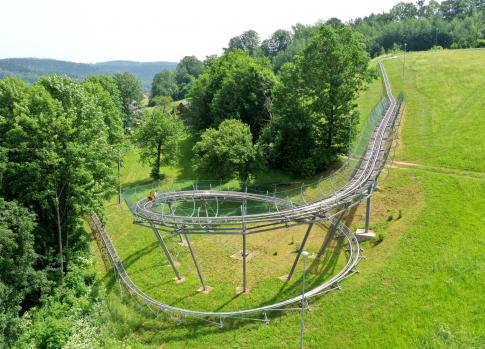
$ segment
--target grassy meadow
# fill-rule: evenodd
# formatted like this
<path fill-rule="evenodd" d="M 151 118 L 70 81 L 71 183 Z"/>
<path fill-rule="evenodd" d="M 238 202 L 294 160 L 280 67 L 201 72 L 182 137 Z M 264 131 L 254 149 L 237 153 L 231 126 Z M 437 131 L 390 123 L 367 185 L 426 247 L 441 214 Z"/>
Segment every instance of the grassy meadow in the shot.
<path fill-rule="evenodd" d="M 362 245 L 366 258 L 359 265 L 360 272 L 342 283 L 342 291 L 330 293 L 311 302 L 311 311 L 306 313 L 305 343 L 307 348 L 477 348 L 485 346 L 485 303 L 482 295 L 485 282 L 485 220 L 483 216 L 485 191 L 484 125 L 485 117 L 485 50 L 458 50 L 407 54 L 404 81 L 402 71 L 403 59 L 395 59 L 385 63 L 395 94 L 403 90 L 406 95 L 406 106 L 396 160 L 413 163 L 413 167 L 393 166 L 382 173 L 378 189 L 373 197 L 372 228 L 385 238 L 378 244 L 366 242 Z M 240 284 L 240 262 L 229 257 L 240 249 L 240 239 L 222 237 L 216 241 L 205 237 L 193 238 L 207 283 L 215 288 L 207 295 L 197 293 L 198 281 L 185 247 L 178 245 L 177 236 L 170 238 L 170 243 L 183 274 L 190 275 L 184 283 L 177 284 L 152 232 L 132 224 L 132 216 L 125 205 L 119 208 L 114 197 L 106 206 L 107 229 L 130 275 L 142 290 L 159 300 L 186 307 L 226 310 L 257 305 L 299 293 L 301 265 L 292 282 L 285 286 L 277 277 L 287 273 L 304 228 L 249 238 L 249 250 L 259 253 L 248 263 L 250 294 L 237 295 L 234 288 Z M 108 320 L 112 337 L 107 343 L 107 347 L 148 348 L 296 348 L 299 342 L 299 313 L 273 314 L 269 326 L 258 322 L 232 321 L 221 329 L 197 320 L 158 318 L 137 306 L 118 286 L 100 260 L 99 273 L 107 287 L 111 314 Z M 125 187 L 149 182 L 149 169 L 138 164 L 136 152 L 132 152 L 125 156 L 122 181 Z M 322 265 L 329 266 L 323 273 L 320 263 L 313 262 L 309 275 L 310 284 L 331 276 L 343 262 L 342 246 L 333 246 Z M 358 101 L 362 125 L 383 91 L 380 81 L 376 79 Z M 180 165 L 162 169 L 167 179 L 187 180 L 192 178 L 189 159 L 184 159 Z M 353 228 L 362 226 L 364 209 L 362 205 L 348 213 L 345 222 Z M 323 227 L 313 232 L 309 245 L 310 253 L 318 250 L 326 231 Z M 277 174 L 267 174 L 267 178 L 288 179 Z M 203 267 L 216 264 L 217 269 Z M 472 177 L 466 171 L 479 174 Z"/>

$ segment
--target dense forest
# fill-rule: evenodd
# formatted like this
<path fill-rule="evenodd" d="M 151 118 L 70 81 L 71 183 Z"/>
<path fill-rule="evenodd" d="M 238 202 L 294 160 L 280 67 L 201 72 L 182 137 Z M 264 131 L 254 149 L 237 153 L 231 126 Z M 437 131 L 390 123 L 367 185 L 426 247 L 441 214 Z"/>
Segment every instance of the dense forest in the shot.
<path fill-rule="evenodd" d="M 129 72 L 142 82 L 144 90 L 149 90 L 152 79 L 155 74 L 162 70 L 174 70 L 176 63 L 170 62 L 145 62 L 123 61 L 115 61 L 103 62 L 92 64 L 77 63 L 50 59 L 22 58 L 8 58 L 6 59 L 0 59 L 0 78 L 10 76 L 14 76 L 31 83 L 35 82 L 42 76 L 50 74 L 65 74 L 77 80 L 80 80 L 93 75 Z"/>
<path fill-rule="evenodd" d="M 104 300 L 102 283 L 96 280 L 92 257 L 88 247 L 90 237 L 85 228 L 84 217 L 93 211 L 103 218 L 103 202 L 118 189 L 116 170 L 126 149 L 136 147 L 140 160 L 150 166 L 152 179 L 161 179 L 160 166 L 177 161 L 180 139 L 191 139 L 193 176 L 252 181 L 262 173 L 275 169 L 298 179 L 314 175 L 328 168 L 350 150 L 359 118 L 354 101 L 358 95 L 377 74 L 369 65 L 371 57 L 398 50 L 420 50 L 450 48 L 481 47 L 485 45 L 484 2 L 480 0 L 448 0 L 441 3 L 432 2 L 399 3 L 386 13 L 360 18 L 345 24 L 335 18 L 310 26 L 296 24 L 291 31 L 278 30 L 262 42 L 255 31 L 250 30 L 230 39 L 222 55 L 207 57 L 203 62 L 193 56 L 185 56 L 172 71 L 166 63 L 146 65 L 123 62 L 89 65 L 52 61 L 35 62 L 28 60 L 0 60 L 0 73 L 5 75 L 0 84 L 0 346 L 53 348 L 78 346 L 92 341 L 94 346 L 100 345 L 100 333 L 106 330 L 107 305 Z M 142 79 L 152 78 L 150 107 L 142 107 Z M 29 84 L 7 73 L 13 72 L 33 83 Z M 53 75 L 54 70 L 71 76 Z"/>

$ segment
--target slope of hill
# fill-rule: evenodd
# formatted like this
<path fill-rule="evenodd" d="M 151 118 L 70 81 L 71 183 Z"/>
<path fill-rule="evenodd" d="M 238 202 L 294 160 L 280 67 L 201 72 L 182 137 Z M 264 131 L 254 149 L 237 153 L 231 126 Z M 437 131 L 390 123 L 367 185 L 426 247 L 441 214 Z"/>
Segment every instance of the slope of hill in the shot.
<path fill-rule="evenodd" d="M 54 73 L 68 75 L 76 79 L 82 79 L 90 75 L 103 74 L 111 74 L 121 72 L 129 72 L 136 76 L 142 83 L 144 90 L 149 90 L 154 75 L 162 70 L 174 70 L 177 62 L 166 62 L 162 61 L 152 62 L 118 61 L 111 61 L 92 64 L 77 63 L 50 59 L 26 58 L 9 58 L 7 59 L 0 59 L 0 78 L 7 76 L 16 76 L 28 82 L 34 82 L 41 76 Z"/>
<path fill-rule="evenodd" d="M 363 243 L 365 259 L 358 265 L 361 273 L 342 283 L 343 291 L 331 293 L 311 303 L 312 311 L 305 314 L 305 348 L 445 348 L 482 347 L 485 342 L 485 306 L 480 296 L 483 292 L 485 260 L 483 250 L 485 244 L 484 215 L 485 180 L 483 170 L 483 125 L 485 114 L 480 103 L 485 99 L 482 88 L 485 84 L 485 50 L 457 50 L 455 51 L 413 53 L 406 58 L 405 83 L 401 81 L 403 60 L 398 59 L 385 62 L 395 95 L 401 90 L 406 93 L 407 100 L 398 159 L 416 163 L 415 167 L 395 167 L 383 175 L 372 202 L 372 228 L 385 237 L 380 244 Z M 270 326 L 246 322 L 222 329 L 198 322 L 186 320 L 180 325 L 174 320 L 149 317 L 127 302 L 127 296 L 120 297 L 118 287 L 108 286 L 113 313 L 113 327 L 124 333 L 123 344 L 135 347 L 158 348 L 256 347 L 261 348 L 297 348 L 299 337 L 299 314 L 290 312 L 272 317 Z M 118 229 L 125 229 L 129 224 L 112 224 L 130 213 L 111 204 L 107 215 L 109 231 L 116 241 Z M 360 207 L 347 218 L 354 228 L 362 226 L 365 207 Z M 131 265 L 148 251 L 133 251 L 128 260 Z M 481 176 L 474 177 L 459 172 L 468 168 Z M 147 171 L 126 171 L 127 175 L 145 175 Z M 146 269 L 137 269 L 140 278 L 148 278 Z M 362 110 L 367 109 L 365 96 L 359 100 Z M 376 93 L 372 87 L 367 93 Z"/>

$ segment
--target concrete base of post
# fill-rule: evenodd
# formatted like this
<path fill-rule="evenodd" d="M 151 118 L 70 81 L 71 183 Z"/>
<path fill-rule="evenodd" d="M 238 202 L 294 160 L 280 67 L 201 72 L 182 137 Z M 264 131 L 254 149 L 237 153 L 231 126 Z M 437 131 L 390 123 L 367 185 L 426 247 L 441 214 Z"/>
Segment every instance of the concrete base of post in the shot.
<path fill-rule="evenodd" d="M 202 287 L 198 288 L 197 291 L 204 294 L 209 294 L 213 289 L 214 288 L 210 286 L 206 286 L 205 289 Z"/>
<path fill-rule="evenodd" d="M 175 283 L 178 283 L 176 284 L 182 283 L 186 281 L 186 277 L 182 276 L 181 275 L 180 279 L 174 278 Z"/>
<path fill-rule="evenodd" d="M 366 231 L 365 229 L 357 229 L 355 233 L 356 237 L 359 242 L 367 241 L 372 239 L 376 237 L 376 235 L 374 231 L 370 230 Z"/>
<path fill-rule="evenodd" d="M 236 286 L 236 294 L 249 294 L 251 290 L 248 288 L 246 288 L 245 292 L 244 289 L 242 286 L 238 286 L 237 288 Z"/>

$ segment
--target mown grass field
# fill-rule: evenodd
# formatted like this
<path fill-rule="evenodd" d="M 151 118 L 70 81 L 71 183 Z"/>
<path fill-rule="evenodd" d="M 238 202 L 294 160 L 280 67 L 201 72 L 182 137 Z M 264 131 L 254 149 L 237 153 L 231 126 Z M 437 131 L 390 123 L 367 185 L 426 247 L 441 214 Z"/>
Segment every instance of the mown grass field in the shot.
<path fill-rule="evenodd" d="M 406 126 L 402 130 L 402 145 L 399 150 L 399 159 L 427 165 L 481 172 L 485 172 L 485 56 L 485 50 L 465 50 L 455 51 L 449 50 L 421 53 L 413 53 L 406 55 L 405 69 L 403 74 L 403 58 L 385 62 L 395 95 L 404 90 L 407 98 Z"/>
<path fill-rule="evenodd" d="M 402 60 L 398 59 L 385 63 L 395 93 L 405 90 L 407 101 L 397 159 L 417 164 L 415 168 L 392 168 L 382 174 L 379 187 L 373 198 L 372 228 L 386 237 L 379 245 L 363 244 L 365 258 L 359 265 L 360 273 L 345 281 L 342 291 L 328 294 L 311 303 L 312 311 L 306 313 L 305 343 L 307 348 L 468 348 L 485 346 L 485 305 L 483 294 L 485 279 L 485 218 L 485 179 L 462 174 L 462 170 L 484 172 L 483 126 L 484 120 L 485 50 L 462 50 L 408 54 L 406 58 L 405 84 L 402 79 Z M 112 313 L 110 321 L 114 338 L 107 346 L 138 348 L 216 348 L 294 348 L 298 346 L 299 320 L 297 313 L 276 314 L 269 325 L 247 322 L 230 322 L 222 329 L 197 321 L 184 320 L 180 325 L 175 319 L 155 319 L 128 301 L 125 293 L 122 298 L 109 273 L 105 275 L 100 263 L 100 274 L 107 282 Z M 173 297 L 169 287 L 163 289 L 159 284 L 168 278 L 160 266 L 162 257 L 152 233 L 142 228 L 133 227 L 130 212 L 118 208 L 114 200 L 107 207 L 107 227 L 119 252 L 126 260 L 129 272 L 141 288 L 157 296 Z M 135 164 L 136 158 L 132 153 L 125 162 L 124 183 L 145 183 L 149 170 Z M 285 260 L 272 261 L 269 255 L 259 270 L 249 261 L 249 267 L 256 275 L 272 280 L 286 268 Z M 231 302 L 235 307 L 264 301 L 256 295 L 261 290 L 265 297 L 275 292 L 269 283 Z M 359 100 L 359 110 L 369 112 L 378 99 L 380 84 L 377 80 Z M 359 207 L 347 217 L 347 224 L 355 227 L 362 224 L 363 207 Z M 231 285 L 218 288 L 233 294 L 239 275 L 235 273 Z M 200 295 L 191 295 L 199 305 L 215 306 Z M 175 168 L 166 168 L 167 175 L 179 176 L 185 171 Z M 224 264 L 224 279 L 230 278 L 234 270 Z M 193 285 L 188 279 L 183 287 L 196 288 L 196 278 Z M 277 249 L 288 249 L 292 246 L 284 242 Z M 187 300 L 174 297 L 173 301 L 182 304 Z"/>

